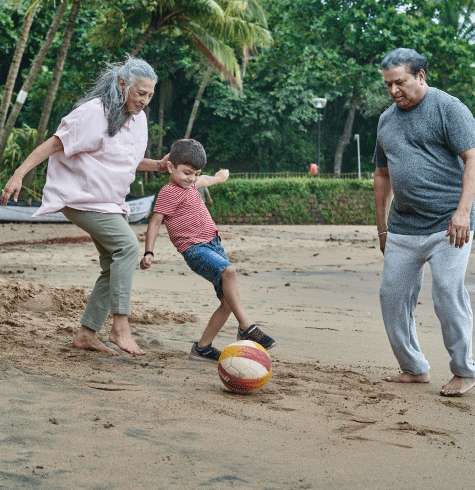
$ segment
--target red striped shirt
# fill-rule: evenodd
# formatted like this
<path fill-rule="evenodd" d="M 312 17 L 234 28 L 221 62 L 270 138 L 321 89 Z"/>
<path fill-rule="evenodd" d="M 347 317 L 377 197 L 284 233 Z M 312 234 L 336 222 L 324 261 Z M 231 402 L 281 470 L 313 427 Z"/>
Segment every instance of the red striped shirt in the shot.
<path fill-rule="evenodd" d="M 210 214 L 197 189 L 194 185 L 186 189 L 169 182 L 159 191 L 153 212 L 164 215 L 163 222 L 167 229 L 170 239 L 179 252 L 182 253 L 191 246 L 198 243 L 206 243 L 212 240 L 217 234 L 218 230 Z"/>

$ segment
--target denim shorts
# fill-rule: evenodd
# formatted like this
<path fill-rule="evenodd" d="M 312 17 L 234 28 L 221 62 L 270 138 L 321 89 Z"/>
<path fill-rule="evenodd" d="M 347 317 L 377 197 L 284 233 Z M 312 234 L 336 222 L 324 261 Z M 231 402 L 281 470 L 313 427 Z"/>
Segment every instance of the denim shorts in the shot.
<path fill-rule="evenodd" d="M 214 239 L 206 243 L 201 243 L 193 245 L 187 249 L 182 254 L 188 266 L 195 272 L 212 283 L 216 292 L 218 298 L 222 299 L 223 295 L 222 282 L 222 273 L 231 263 L 224 249 L 221 245 L 221 241 L 218 235 Z"/>

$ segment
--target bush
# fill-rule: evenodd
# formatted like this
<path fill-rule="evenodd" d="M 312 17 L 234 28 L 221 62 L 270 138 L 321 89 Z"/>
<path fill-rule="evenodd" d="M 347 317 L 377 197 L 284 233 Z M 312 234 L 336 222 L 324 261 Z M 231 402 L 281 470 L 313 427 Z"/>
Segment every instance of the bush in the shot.
<path fill-rule="evenodd" d="M 224 184 L 213 186 L 210 191 L 214 202 L 210 208 L 211 215 L 218 223 L 227 224 L 351 224 L 358 225 L 375 223 L 375 210 L 373 192 L 373 184 L 371 180 L 350 180 L 291 177 L 248 180 L 244 179 L 232 179 Z M 163 177 L 146 185 L 147 193 L 157 192 L 166 181 Z"/>

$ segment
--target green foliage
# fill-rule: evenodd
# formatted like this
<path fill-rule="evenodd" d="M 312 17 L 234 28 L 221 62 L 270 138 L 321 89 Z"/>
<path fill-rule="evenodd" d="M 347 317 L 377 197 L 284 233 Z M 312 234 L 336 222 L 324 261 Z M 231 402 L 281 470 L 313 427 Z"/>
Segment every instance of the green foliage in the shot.
<path fill-rule="evenodd" d="M 88 36 L 93 45 L 109 48 L 130 46 L 137 42 L 141 47 L 145 41 L 160 42 L 163 37 L 184 39 L 206 59 L 224 78 L 240 88 L 242 84 L 239 60 L 244 47 L 252 49 L 271 45 L 272 38 L 267 28 L 265 14 L 258 0 L 237 1 L 233 0 L 161 0 L 133 2 L 129 0 L 115 0 L 103 4 L 98 10 L 98 20 Z"/>
<path fill-rule="evenodd" d="M 91 1 L 83 2 L 50 122 L 49 135 L 55 130 L 61 119 L 92 84 L 105 62 L 121 60 L 141 43 L 154 14 L 159 21 L 172 8 L 185 8 L 188 22 L 194 14 L 202 32 L 213 35 L 219 30 L 220 10 L 228 15 L 245 3 L 253 9 L 252 16 L 263 30 L 268 28 L 274 40 L 272 47 L 257 53 L 251 50 L 241 94 L 230 91 L 228 84 L 215 77 L 205 92 L 193 135 L 205 145 L 211 165 L 229 167 L 233 171 L 303 171 L 315 158 L 318 113 L 310 103 L 312 96 L 325 96 L 329 101 L 322 115 L 322 171 L 331 171 L 334 151 L 344 123 L 349 97 L 357 96 L 359 106 L 353 132 L 360 133 L 363 169 L 370 170 L 379 113 L 389 102 L 378 69 L 379 62 L 388 50 L 401 45 L 414 47 L 428 56 L 430 64 L 429 83 L 457 96 L 474 111 L 475 107 L 475 45 L 473 41 L 473 0 L 413 0 L 409 1 L 351 0 L 222 0 L 114 0 L 103 2 Z M 152 157 L 157 157 L 159 92 L 164 79 L 168 80 L 172 89 L 166 102 L 164 137 L 165 152 L 176 138 L 182 137 L 203 72 L 203 57 L 182 30 L 184 19 L 167 18 L 167 28 L 158 29 L 148 38 L 140 54 L 153 65 L 159 76 L 159 83 L 150 110 Z M 29 1 L 0 1 L 0 95 Z M 20 115 L 17 126 L 36 127 L 62 39 L 59 33 Z M 35 18 L 16 86 L 16 92 L 42 42 L 55 10 L 53 0 L 44 0 Z M 227 24 L 226 39 L 241 61 L 238 41 L 249 42 L 249 29 L 237 19 Z M 342 172 L 355 172 L 357 163 L 355 145 L 352 141 L 347 147 L 343 160 Z"/>
<path fill-rule="evenodd" d="M 202 133 L 211 157 L 232 168 L 272 170 L 297 170 L 296 165 L 314 162 L 317 112 L 310 103 L 313 96 L 325 96 L 329 101 L 322 118 L 322 169 L 331 172 L 333 155 L 343 128 L 349 100 L 356 99 L 359 110 L 353 131 L 361 136 L 363 162 L 369 162 L 373 151 L 378 117 L 381 111 L 390 103 L 379 72 L 379 63 L 386 52 L 398 46 L 412 46 L 429 56 L 431 68 L 429 82 L 457 96 L 471 108 L 475 109 L 474 74 L 475 45 L 459 38 L 451 28 L 438 20 L 437 2 L 382 2 L 378 0 L 267 0 L 268 20 L 274 39 L 274 47 L 264 52 L 249 64 L 244 93 L 241 99 L 227 93 L 216 82 L 206 94 L 197 128 Z M 357 163 L 355 145 L 349 144 L 345 153 L 343 172 L 355 171 Z"/>
<path fill-rule="evenodd" d="M 375 224 L 375 213 L 372 180 L 344 180 L 303 177 L 304 178 L 278 178 L 249 180 L 241 179 L 232 179 L 224 184 L 213 186 L 210 190 L 214 203 L 209 209 L 217 223 L 237 224 Z M 157 192 L 168 179 L 162 178 L 146 185 L 148 193 Z"/>
<path fill-rule="evenodd" d="M 37 130 L 26 126 L 22 128 L 14 128 L 8 139 L 4 154 L 3 161 L 4 166 L 11 171 L 15 169 L 26 157 L 34 148 L 37 135 Z"/>
<path fill-rule="evenodd" d="M 37 130 L 26 126 L 22 128 L 14 128 L 8 139 L 3 158 L 3 165 L 0 169 L 0 187 L 2 188 L 10 176 L 19 165 L 34 148 L 36 142 Z M 29 189 L 26 189 L 28 195 L 36 199 L 41 198 L 41 190 L 45 182 L 44 169 L 43 167 L 43 173 L 39 173 Z"/>

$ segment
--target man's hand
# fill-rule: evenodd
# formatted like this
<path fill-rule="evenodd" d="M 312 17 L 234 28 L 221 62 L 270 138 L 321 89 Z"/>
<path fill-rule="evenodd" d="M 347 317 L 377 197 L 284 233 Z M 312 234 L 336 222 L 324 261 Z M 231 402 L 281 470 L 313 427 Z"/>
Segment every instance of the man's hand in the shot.
<path fill-rule="evenodd" d="M 449 238 L 450 244 L 455 246 L 457 248 L 462 248 L 465 244 L 469 242 L 470 238 L 470 213 L 468 212 L 461 211 L 457 209 L 449 221 L 448 229 L 446 234 Z"/>
<path fill-rule="evenodd" d="M 154 256 L 151 254 L 146 254 L 141 260 L 140 264 L 140 268 L 143 270 L 149 269 L 152 265 L 153 264 Z"/>
<path fill-rule="evenodd" d="M 221 169 L 214 174 L 215 178 L 217 178 L 219 183 L 222 183 L 229 179 L 229 170 L 227 169 Z"/>
<path fill-rule="evenodd" d="M 1 192 L 0 203 L 2 205 L 7 205 L 9 199 L 13 194 L 13 200 L 16 202 L 22 187 L 22 178 L 16 174 L 13 175 L 8 181 L 4 188 Z"/>

